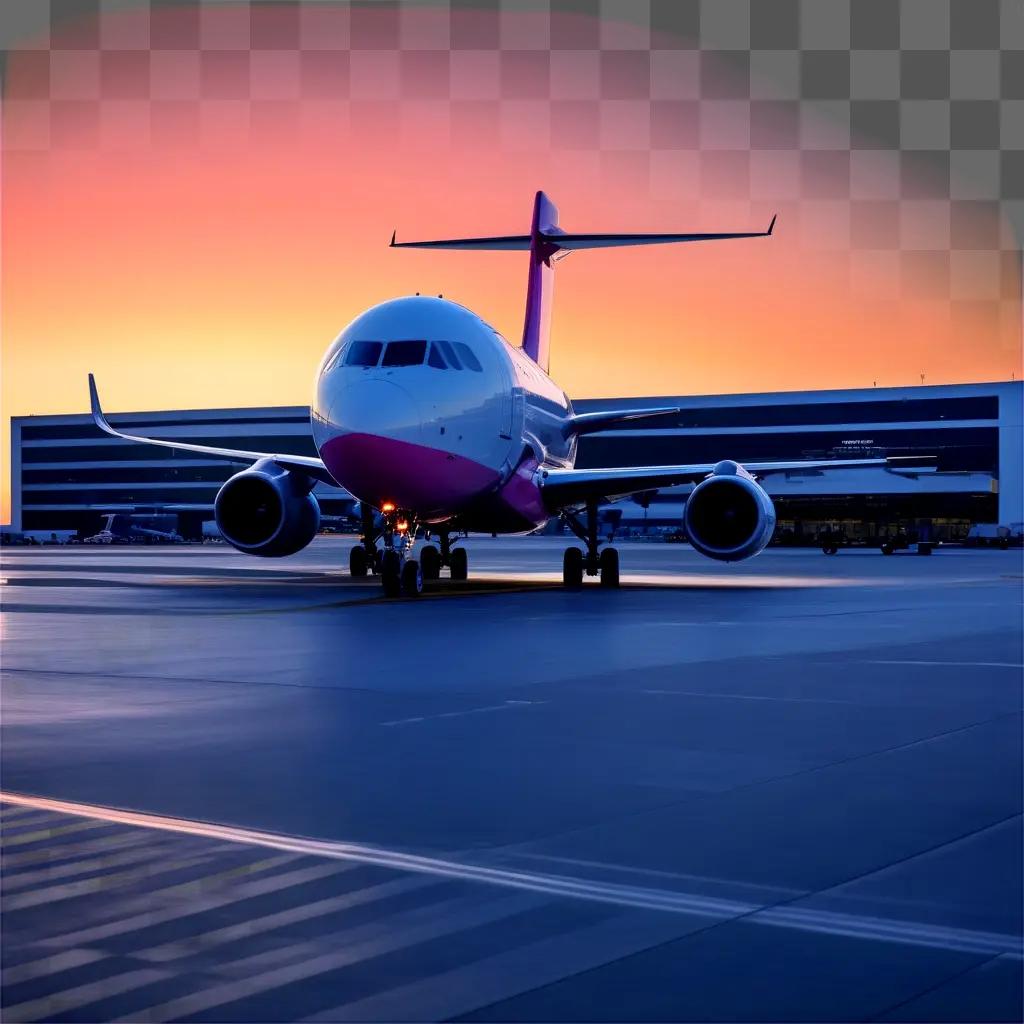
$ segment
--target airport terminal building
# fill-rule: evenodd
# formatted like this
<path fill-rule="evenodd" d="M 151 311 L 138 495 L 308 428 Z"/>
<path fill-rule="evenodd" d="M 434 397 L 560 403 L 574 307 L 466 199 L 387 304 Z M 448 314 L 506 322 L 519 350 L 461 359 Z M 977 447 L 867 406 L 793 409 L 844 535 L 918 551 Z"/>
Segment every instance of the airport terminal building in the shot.
<path fill-rule="evenodd" d="M 1022 425 L 1023 383 L 996 383 L 782 393 L 574 401 L 577 411 L 657 405 L 680 406 L 679 416 L 632 421 L 627 428 L 582 437 L 577 465 L 585 467 L 779 459 L 860 458 L 887 455 L 935 455 L 937 471 L 908 475 L 875 470 L 773 476 L 767 484 L 778 510 L 777 542 L 808 543 L 823 529 L 840 527 L 849 537 L 871 539 L 901 526 L 937 540 L 961 538 L 972 524 L 1018 524 L 1024 515 Z M 175 451 L 127 443 L 98 431 L 88 414 L 18 417 L 12 419 L 12 531 L 44 534 L 93 533 L 106 513 L 174 513 L 183 537 L 201 537 L 203 522 L 212 519 L 216 490 L 237 469 L 230 464 Z M 293 454 L 315 454 L 305 406 L 112 414 L 111 424 L 131 432 L 198 443 Z M 650 528 L 679 525 L 688 488 L 672 488 L 646 500 L 621 502 L 622 523 Z M 353 503 L 347 492 L 320 484 L 315 490 L 325 517 L 350 515 Z"/>

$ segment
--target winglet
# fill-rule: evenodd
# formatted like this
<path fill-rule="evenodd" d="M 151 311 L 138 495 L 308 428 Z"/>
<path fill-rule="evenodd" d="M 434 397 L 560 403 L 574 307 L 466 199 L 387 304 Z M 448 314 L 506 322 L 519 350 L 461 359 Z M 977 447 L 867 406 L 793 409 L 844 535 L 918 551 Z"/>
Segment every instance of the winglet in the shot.
<path fill-rule="evenodd" d="M 389 244 L 390 247 L 396 247 L 396 238 L 397 232 L 396 228 L 393 232 L 391 240 Z"/>
<path fill-rule="evenodd" d="M 108 433 L 116 435 L 116 431 L 109 424 L 102 410 L 93 373 L 88 373 L 88 380 L 90 396 L 91 411 L 94 422 L 98 428 Z"/>
<path fill-rule="evenodd" d="M 767 236 L 771 236 L 776 222 L 777 214 L 774 214 L 772 218 L 767 231 Z"/>

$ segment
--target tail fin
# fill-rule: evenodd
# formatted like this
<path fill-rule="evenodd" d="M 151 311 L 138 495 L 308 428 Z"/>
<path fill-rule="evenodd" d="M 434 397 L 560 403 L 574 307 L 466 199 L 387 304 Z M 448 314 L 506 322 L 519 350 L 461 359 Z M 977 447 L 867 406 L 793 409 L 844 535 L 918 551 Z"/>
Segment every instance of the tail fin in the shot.
<path fill-rule="evenodd" d="M 767 230 L 759 232 L 624 234 L 618 233 L 584 234 L 564 232 L 558 225 L 558 211 L 546 194 L 539 190 L 535 197 L 530 234 L 397 243 L 394 233 L 390 245 L 394 247 L 477 250 L 529 250 L 530 259 L 522 349 L 546 372 L 548 368 L 549 334 L 553 286 L 553 263 L 573 250 L 637 245 L 759 237 L 772 235 L 776 217 L 772 218 Z"/>
<path fill-rule="evenodd" d="M 553 298 L 554 272 L 552 261 L 565 254 L 555 240 L 564 234 L 558 227 L 558 210 L 543 191 L 537 191 L 535 198 L 531 227 L 529 252 L 530 257 L 522 347 L 524 352 L 546 373 L 549 366 L 550 328 Z"/>

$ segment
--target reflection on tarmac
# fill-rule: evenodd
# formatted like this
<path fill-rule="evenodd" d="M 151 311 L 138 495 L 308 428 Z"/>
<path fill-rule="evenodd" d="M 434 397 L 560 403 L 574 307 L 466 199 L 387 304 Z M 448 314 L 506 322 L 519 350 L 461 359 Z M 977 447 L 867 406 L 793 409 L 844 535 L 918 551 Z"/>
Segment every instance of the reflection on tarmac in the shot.
<path fill-rule="evenodd" d="M 622 545 L 628 587 L 568 594 L 552 582 L 563 545 L 546 539 L 469 541 L 476 580 L 420 601 L 382 601 L 375 585 L 339 574 L 345 543 L 330 538 L 271 568 L 218 548 L 4 552 L 2 802 L 3 1015 L 5 1020 L 292 1020 L 1021 1019 L 1021 553 L 942 551 L 929 558 L 771 550 L 749 564 L 724 569 L 677 545 Z"/>

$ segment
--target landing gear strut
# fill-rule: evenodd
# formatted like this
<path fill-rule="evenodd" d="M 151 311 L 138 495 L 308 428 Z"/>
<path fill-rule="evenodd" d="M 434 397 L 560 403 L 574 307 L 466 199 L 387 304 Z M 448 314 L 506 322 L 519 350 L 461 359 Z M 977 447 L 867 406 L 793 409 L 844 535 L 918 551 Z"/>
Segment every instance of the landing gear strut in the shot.
<path fill-rule="evenodd" d="M 378 574 L 381 569 L 381 552 L 377 551 L 376 542 L 381 533 L 375 521 L 374 510 L 364 502 L 360 507 L 362 536 L 359 543 L 351 549 L 349 560 L 350 574 L 354 577 L 364 577 L 368 574 Z"/>
<path fill-rule="evenodd" d="M 385 597 L 416 597 L 422 592 L 425 573 L 419 562 L 411 556 L 415 525 L 411 518 L 400 513 L 392 505 L 384 504 L 379 521 L 372 507 L 363 504 L 361 511 L 362 541 L 350 551 L 350 572 L 355 577 L 365 577 L 368 573 L 379 574 Z M 383 541 L 382 549 L 377 547 L 378 538 Z M 428 548 L 436 554 L 437 549 Z"/>
<path fill-rule="evenodd" d="M 619 563 L 617 550 L 611 546 L 598 551 L 601 541 L 598 535 L 598 511 L 596 502 L 592 501 L 586 505 L 586 524 L 581 523 L 579 517 L 573 512 L 563 513 L 563 519 L 578 538 L 586 544 L 586 553 L 576 547 L 567 548 L 563 561 L 563 585 L 575 590 L 582 586 L 584 574 L 588 576 L 600 576 L 601 587 L 614 588 L 619 586 Z"/>
<path fill-rule="evenodd" d="M 427 579 L 427 562 L 429 557 L 432 563 L 435 555 L 427 555 L 427 551 L 433 551 L 436 555 L 436 572 L 431 578 L 438 579 L 442 565 L 449 567 L 451 580 L 466 580 L 468 576 L 468 555 L 465 548 L 452 548 L 450 529 L 442 529 L 438 534 L 440 549 L 439 553 L 433 546 L 426 547 L 421 553 L 421 557 L 424 567 L 424 575 Z"/>
<path fill-rule="evenodd" d="M 438 546 L 428 543 L 422 547 L 418 561 L 411 557 L 416 527 L 414 519 L 385 502 L 378 517 L 373 508 L 363 503 L 361 509 L 361 540 L 350 552 L 349 566 L 352 577 L 364 577 L 368 574 L 379 575 L 386 597 L 417 596 L 422 592 L 424 582 L 439 579 L 442 566 L 448 566 L 452 580 L 465 580 L 468 576 L 468 558 L 465 548 L 452 548 L 450 529 L 445 528 L 438 532 Z"/>

